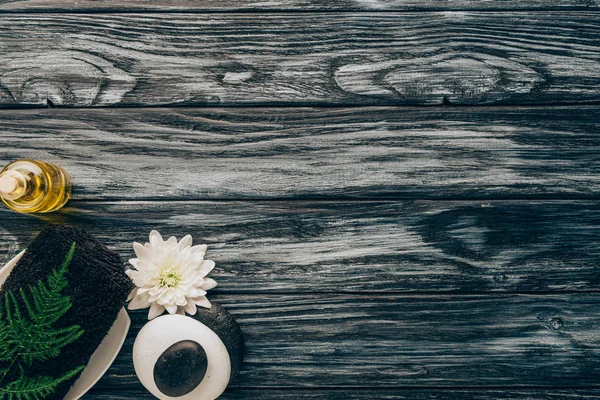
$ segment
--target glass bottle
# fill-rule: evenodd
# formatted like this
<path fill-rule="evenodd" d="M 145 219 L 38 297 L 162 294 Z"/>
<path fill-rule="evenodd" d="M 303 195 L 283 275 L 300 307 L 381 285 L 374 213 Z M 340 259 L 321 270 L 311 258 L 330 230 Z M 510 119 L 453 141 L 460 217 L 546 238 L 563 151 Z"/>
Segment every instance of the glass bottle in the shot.
<path fill-rule="evenodd" d="M 36 160 L 23 159 L 8 164 L 0 173 L 0 197 L 5 204 L 13 210 L 24 213 L 43 213 L 57 210 L 64 206 L 71 196 L 72 187 L 70 177 L 62 168 L 55 165 Z"/>

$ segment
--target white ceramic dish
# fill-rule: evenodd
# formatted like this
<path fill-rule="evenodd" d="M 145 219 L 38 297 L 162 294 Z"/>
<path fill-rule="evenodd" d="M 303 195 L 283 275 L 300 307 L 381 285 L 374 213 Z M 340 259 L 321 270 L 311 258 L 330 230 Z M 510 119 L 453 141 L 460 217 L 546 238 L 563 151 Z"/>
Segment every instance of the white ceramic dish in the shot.
<path fill-rule="evenodd" d="M 130 327 L 131 323 L 130 319 L 124 307 L 119 313 L 117 319 L 107 335 L 93 354 L 87 366 L 83 371 L 78 379 L 63 400 L 77 400 L 93 387 L 98 380 L 102 377 L 116 358 L 122 347 Z M 10 274 L 17 262 L 25 252 L 25 250 L 16 256 L 0 269 L 0 289 Z"/>

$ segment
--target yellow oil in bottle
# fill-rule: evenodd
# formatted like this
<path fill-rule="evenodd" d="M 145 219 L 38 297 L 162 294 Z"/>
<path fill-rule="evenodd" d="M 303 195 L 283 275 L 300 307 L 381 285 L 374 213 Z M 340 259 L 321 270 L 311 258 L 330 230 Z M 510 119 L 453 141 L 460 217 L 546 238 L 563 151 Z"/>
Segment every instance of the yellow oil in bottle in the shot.
<path fill-rule="evenodd" d="M 13 210 L 24 213 L 44 213 L 57 210 L 64 206 L 71 196 L 71 181 L 69 176 L 61 167 L 40 161 L 27 159 L 22 159 L 7 165 L 0 173 L 0 196 L 5 204 Z"/>

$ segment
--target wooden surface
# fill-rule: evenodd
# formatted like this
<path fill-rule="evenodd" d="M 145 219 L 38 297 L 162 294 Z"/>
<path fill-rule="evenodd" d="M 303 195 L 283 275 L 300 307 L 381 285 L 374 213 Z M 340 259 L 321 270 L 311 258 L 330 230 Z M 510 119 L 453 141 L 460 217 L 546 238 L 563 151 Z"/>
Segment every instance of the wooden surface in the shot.
<path fill-rule="evenodd" d="M 304 14 L 300 13 L 236 14 L 10 14 L 0 15 L 0 105 L 65 105 L 76 106 L 159 105 L 370 104 L 531 104 L 600 102 L 600 12 L 506 12 L 502 13 L 472 12 L 391 13 Z"/>
<path fill-rule="evenodd" d="M 269 398 L 285 400 L 327 399 L 338 400 L 364 400 L 365 398 L 383 400 L 447 400 L 460 398 L 467 400 L 487 400 L 491 399 L 500 400 L 596 400 L 600 395 L 600 391 L 596 389 L 460 389 L 449 390 L 429 389 L 374 389 L 355 388 L 351 389 L 316 389 L 300 390 L 278 389 L 238 389 L 226 391 L 219 399 L 224 400 L 258 400 Z M 103 400 L 124 400 L 133 398 L 143 400 L 156 399 L 145 391 L 129 391 L 124 395 L 113 390 L 96 390 L 92 391 L 94 399 Z"/>
<path fill-rule="evenodd" d="M 519 384 L 534 386 L 555 385 L 562 379 L 565 386 L 595 385 L 600 371 L 600 300 L 597 294 L 579 294 L 565 295 L 455 296 L 335 295 L 263 295 L 212 296 L 213 300 L 230 310 L 244 328 L 246 347 L 244 368 L 232 387 L 286 387 L 393 386 L 397 387 L 502 386 Z M 135 321 L 118 362 L 112 366 L 97 388 L 120 388 L 135 387 L 139 384 L 132 367 L 131 352 L 134 337 L 143 323 L 144 312 L 135 312 Z"/>
<path fill-rule="evenodd" d="M 503 198 L 596 197 L 600 188 L 600 108 L 587 106 L 554 108 L 492 108 L 486 109 L 369 107 L 361 108 L 213 108 L 64 110 L 60 109 L 4 111 L 0 120 L 0 163 L 23 156 L 60 162 L 75 180 L 77 199 L 260 199 L 332 197 L 345 198 L 476 198 L 480 199 Z"/>
<path fill-rule="evenodd" d="M 133 0 L 122 1 L 112 0 L 0 0 L 0 11 L 103 11 L 107 12 L 124 10 L 141 12 L 156 11 L 252 11 L 257 13 L 274 10 L 279 11 L 379 11 L 418 10 L 561 10 L 596 10 L 600 8 L 599 0 L 439 0 L 265 0 L 173 0 L 163 1 Z"/>
<path fill-rule="evenodd" d="M 168 235 L 192 234 L 196 243 L 207 243 L 219 286 L 209 293 L 210 300 L 222 303 L 239 321 L 248 341 L 243 371 L 222 399 L 347 399 L 588 400 L 600 398 L 600 3 L 596 0 L 455 0 L 221 0 L 125 0 L 0 0 L 0 164 L 26 156 L 64 165 L 75 181 L 74 200 L 57 214 L 30 216 L 0 210 L 0 263 L 24 248 L 46 223 L 67 223 L 85 228 L 127 259 L 133 256 L 131 241 L 144 241 L 152 228 Z M 144 311 L 132 313 L 133 327 L 115 364 L 84 400 L 151 399 L 132 371 L 132 342 L 146 320 Z"/>
<path fill-rule="evenodd" d="M 496 201 L 474 202 L 459 201 L 371 202 L 187 202 L 75 202 L 62 212 L 41 218 L 0 211 L 0 254 L 16 255 L 47 222 L 71 224 L 85 228 L 128 259 L 135 257 L 131 241 L 145 242 L 151 229 L 157 229 L 165 235 L 188 233 L 210 245 L 209 258 L 218 261 L 218 286 L 211 293 L 255 293 L 385 292 L 453 292 L 468 293 L 497 292 L 600 291 L 600 201 Z"/>

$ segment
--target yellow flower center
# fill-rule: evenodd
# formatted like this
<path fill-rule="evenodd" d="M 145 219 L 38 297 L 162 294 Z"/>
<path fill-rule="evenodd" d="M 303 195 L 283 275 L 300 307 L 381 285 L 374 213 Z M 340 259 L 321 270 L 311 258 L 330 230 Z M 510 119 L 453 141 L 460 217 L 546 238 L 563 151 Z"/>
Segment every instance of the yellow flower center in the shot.
<path fill-rule="evenodd" d="M 171 266 L 171 267 L 165 269 L 160 273 L 159 278 L 159 285 L 162 287 L 171 288 L 177 286 L 181 279 L 181 276 L 179 272 L 175 267 Z"/>

